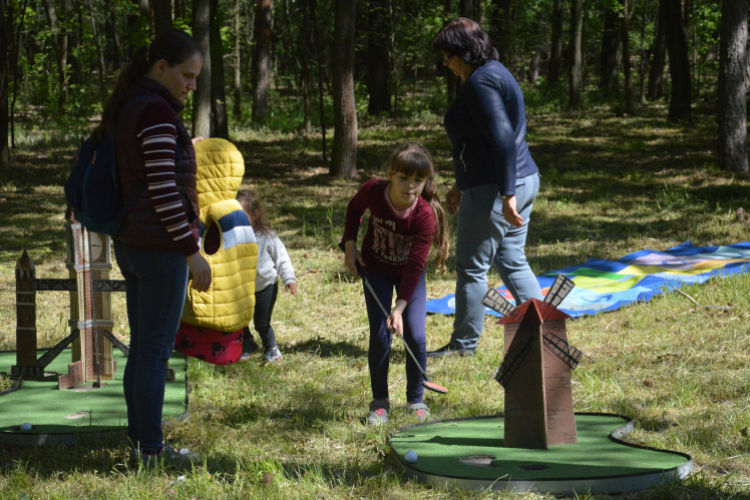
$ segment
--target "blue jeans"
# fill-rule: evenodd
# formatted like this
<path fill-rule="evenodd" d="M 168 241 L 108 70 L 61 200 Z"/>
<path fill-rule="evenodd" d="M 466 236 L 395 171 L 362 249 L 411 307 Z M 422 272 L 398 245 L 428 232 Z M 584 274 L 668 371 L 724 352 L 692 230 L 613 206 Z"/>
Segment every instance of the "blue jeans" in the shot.
<path fill-rule="evenodd" d="M 130 349 L 123 377 L 123 383 L 128 415 L 128 436 L 132 444 L 143 452 L 152 453 L 160 450 L 163 440 L 161 427 L 166 377 L 166 364 L 173 350 L 176 335 L 185 302 L 188 276 L 188 267 L 185 259 L 180 252 L 141 250 L 115 240 L 114 245 L 116 259 L 126 283 L 127 314 L 131 332 Z"/>
<path fill-rule="evenodd" d="M 541 291 L 537 280 L 526 260 L 524 248 L 533 204 L 539 189 L 539 174 L 534 174 L 517 180 L 516 189 L 517 210 L 523 219 L 522 227 L 511 226 L 502 215 L 502 201 L 496 185 L 481 185 L 463 191 L 458 210 L 456 249 L 456 261 L 457 281 L 456 285 L 454 330 L 450 342 L 454 348 L 475 348 L 482 333 L 486 307 L 480 303 L 487 290 L 487 273 L 492 265 L 497 269 L 503 282 L 515 299 L 517 306 L 531 298 L 542 299 Z"/>
<path fill-rule="evenodd" d="M 389 397 L 388 386 L 389 354 L 393 336 L 386 327 L 386 318 L 367 288 L 365 286 L 365 295 L 370 331 L 368 359 L 373 399 L 385 399 Z M 403 337 L 424 371 L 427 365 L 425 328 L 426 314 L 426 287 L 425 274 L 423 273 L 410 301 L 402 314 L 403 322 Z M 380 301 L 390 314 L 394 287 L 399 290 L 401 278 L 391 279 L 375 273 L 368 273 L 366 272 L 366 277 Z M 423 377 L 410 355 L 406 352 L 406 391 L 407 403 L 421 403 L 423 399 Z"/>

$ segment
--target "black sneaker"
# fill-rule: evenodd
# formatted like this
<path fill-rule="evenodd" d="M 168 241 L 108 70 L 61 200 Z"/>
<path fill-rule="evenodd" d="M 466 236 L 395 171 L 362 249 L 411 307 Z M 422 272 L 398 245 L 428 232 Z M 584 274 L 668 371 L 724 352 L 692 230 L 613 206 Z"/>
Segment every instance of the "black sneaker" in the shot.
<path fill-rule="evenodd" d="M 476 348 L 465 348 L 465 349 L 453 347 L 450 343 L 434 351 L 428 351 L 426 354 L 427 357 L 435 357 L 452 356 L 456 355 L 463 356 L 472 357 L 476 355 Z"/>

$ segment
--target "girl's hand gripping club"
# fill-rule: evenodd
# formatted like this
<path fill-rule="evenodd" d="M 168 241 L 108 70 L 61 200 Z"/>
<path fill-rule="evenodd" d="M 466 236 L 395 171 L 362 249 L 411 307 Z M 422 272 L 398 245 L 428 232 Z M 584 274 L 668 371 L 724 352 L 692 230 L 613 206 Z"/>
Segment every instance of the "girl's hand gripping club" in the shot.
<path fill-rule="evenodd" d="M 447 388 L 436 384 L 430 381 L 428 375 L 423 369 L 403 337 L 399 331 L 395 330 L 393 332 L 402 340 L 405 348 L 424 377 L 423 385 L 425 388 L 441 394 L 445 394 L 449 391 Z M 365 286 L 380 308 L 387 320 L 390 316 L 385 308 L 378 298 L 358 262 L 356 263 L 357 271 Z"/>

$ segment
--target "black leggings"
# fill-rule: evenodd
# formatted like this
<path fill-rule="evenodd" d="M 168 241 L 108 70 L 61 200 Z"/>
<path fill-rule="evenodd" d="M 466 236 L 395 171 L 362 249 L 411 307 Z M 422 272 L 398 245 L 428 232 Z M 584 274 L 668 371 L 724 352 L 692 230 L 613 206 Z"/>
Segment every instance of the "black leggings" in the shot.
<path fill-rule="evenodd" d="M 263 345 L 266 350 L 276 346 L 276 340 L 275 333 L 270 323 L 273 310 L 278 294 L 278 281 L 273 285 L 271 285 L 260 291 L 255 292 L 256 301 L 255 306 L 253 324 L 261 339 Z M 253 337 L 248 326 L 244 328 L 244 338 L 246 343 Z"/>

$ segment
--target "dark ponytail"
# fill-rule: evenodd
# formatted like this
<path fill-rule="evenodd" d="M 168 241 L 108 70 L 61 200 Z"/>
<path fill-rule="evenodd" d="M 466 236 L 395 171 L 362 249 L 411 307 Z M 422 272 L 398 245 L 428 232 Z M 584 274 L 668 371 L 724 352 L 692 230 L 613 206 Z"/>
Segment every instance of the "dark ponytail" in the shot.
<path fill-rule="evenodd" d="M 92 137 L 99 141 L 104 141 L 110 133 L 117 119 L 119 113 L 128 101 L 128 89 L 134 84 L 137 79 L 146 75 L 154 64 L 162 59 L 166 60 L 170 67 L 184 62 L 196 54 L 202 55 L 202 51 L 198 42 L 185 32 L 177 30 L 168 30 L 158 35 L 150 45 L 145 45 L 138 48 L 127 65 L 121 70 L 113 91 L 103 110 L 101 123 L 93 130 Z"/>
<path fill-rule="evenodd" d="M 426 179 L 425 186 L 420 196 L 429 203 L 435 217 L 436 229 L 433 241 L 435 249 L 435 264 L 438 272 L 443 272 L 447 270 L 445 265 L 450 247 L 447 222 L 444 211 L 440 202 L 437 185 L 434 181 L 434 169 L 431 154 L 420 144 L 410 143 L 397 148 L 393 155 L 391 162 L 390 172 L 394 174 L 400 172 L 408 176 L 414 176 L 419 179 Z"/>

